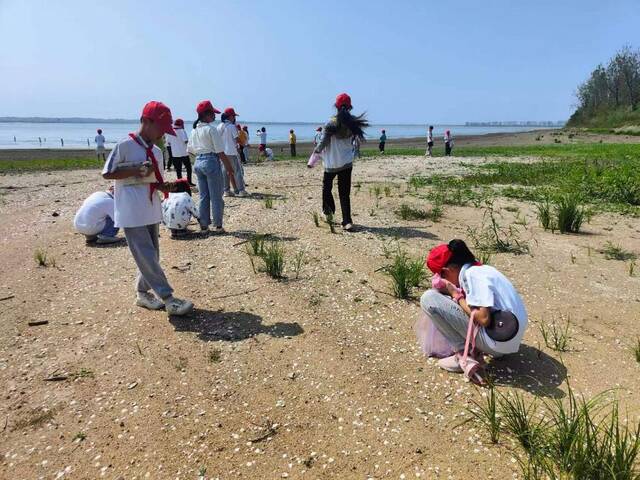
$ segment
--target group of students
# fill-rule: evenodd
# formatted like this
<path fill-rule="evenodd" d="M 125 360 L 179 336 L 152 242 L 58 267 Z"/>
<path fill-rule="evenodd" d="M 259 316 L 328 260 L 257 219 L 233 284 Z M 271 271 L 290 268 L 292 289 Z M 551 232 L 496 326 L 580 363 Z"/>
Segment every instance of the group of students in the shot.
<path fill-rule="evenodd" d="M 169 108 L 160 102 L 150 102 L 143 108 L 139 130 L 115 145 L 102 170 L 102 177 L 115 183 L 109 190 L 92 195 L 85 203 L 101 204 L 105 219 L 83 230 L 98 238 L 115 237 L 118 229 L 122 227 L 130 251 L 138 268 L 136 283 L 136 305 L 153 310 L 165 309 L 171 315 L 186 315 L 194 309 L 193 302 L 176 298 L 160 264 L 159 247 L 159 224 L 163 221 L 172 232 L 186 229 L 192 215 L 198 219 L 201 229 L 207 231 L 212 223 L 217 233 L 223 232 L 224 190 L 230 186 L 237 192 L 243 192 L 242 166 L 235 149 L 236 141 L 235 112 L 231 107 L 225 110 L 218 126 L 214 122 L 219 111 L 206 99 L 196 106 L 198 118 L 188 139 L 178 133 L 180 122 L 173 122 Z M 485 355 L 497 357 L 517 351 L 527 327 L 527 313 L 521 298 L 509 280 L 495 268 L 480 264 L 464 242 L 456 239 L 433 248 L 427 256 L 426 265 L 434 275 L 431 289 L 421 297 L 421 317 L 417 325 L 418 337 L 426 354 L 441 357 L 437 365 L 448 371 L 464 373 L 471 381 L 481 384 L 485 382 L 481 374 Z M 337 111 L 314 140 L 315 147 L 307 165 L 310 169 L 322 162 L 324 169 L 322 185 L 322 207 L 324 215 L 334 215 L 336 210 L 332 189 L 336 177 L 342 214 L 342 225 L 345 231 L 352 231 L 350 195 L 354 156 L 354 139 L 363 140 L 368 123 L 363 115 L 353 116 L 351 97 L 345 93 L 337 96 L 334 105 Z M 200 194 L 199 209 L 190 196 L 190 182 L 186 179 L 165 183 L 160 166 L 161 150 L 155 145 L 166 134 L 182 140 L 187 152 L 197 156 L 194 167 Z M 87 216 L 78 211 L 75 226 L 88 225 Z M 113 205 L 113 214 L 106 204 Z"/>
<path fill-rule="evenodd" d="M 445 156 L 449 156 L 451 155 L 454 143 L 451 131 L 447 129 L 443 138 L 445 149 Z M 433 152 L 434 142 L 433 131 L 434 127 L 429 125 L 427 135 L 427 149 L 424 156 L 433 157 Z"/>

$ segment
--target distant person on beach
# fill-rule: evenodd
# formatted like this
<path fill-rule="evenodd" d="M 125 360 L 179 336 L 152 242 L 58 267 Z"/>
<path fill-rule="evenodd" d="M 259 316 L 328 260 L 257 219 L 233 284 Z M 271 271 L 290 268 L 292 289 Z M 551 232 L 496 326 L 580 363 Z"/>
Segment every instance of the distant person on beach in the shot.
<path fill-rule="evenodd" d="M 192 217 L 199 218 L 198 210 L 191 196 L 191 191 L 189 183 L 186 179 L 180 179 L 175 182 L 176 187 L 176 191 L 169 193 L 169 197 L 162 202 L 163 223 L 171 232 L 171 238 L 177 238 L 182 237 L 188 234 L 188 226 Z"/>
<path fill-rule="evenodd" d="M 452 136 L 450 130 L 446 130 L 445 133 L 444 137 L 445 153 L 446 156 L 450 156 L 452 152 L 452 149 L 454 145 L 453 137 Z"/>
<path fill-rule="evenodd" d="M 97 129 L 97 134 L 94 139 L 94 143 L 96 144 L 96 154 L 99 161 L 106 162 L 106 151 L 105 146 L 106 140 L 103 134 L 102 129 Z"/>
<path fill-rule="evenodd" d="M 117 236 L 119 229 L 114 226 L 114 187 L 112 186 L 105 191 L 96 192 L 92 194 L 85 200 L 80 208 L 76 213 L 74 219 L 74 226 L 77 231 L 86 236 L 86 243 L 110 244 L 121 241 Z"/>
<path fill-rule="evenodd" d="M 427 147 L 426 156 L 432 157 L 433 156 L 432 151 L 434 145 L 433 134 L 433 126 L 429 126 L 428 128 L 427 139 Z"/>
<path fill-rule="evenodd" d="M 248 193 L 246 192 L 242 165 L 239 158 L 237 148 L 237 139 L 238 133 L 235 125 L 237 114 L 232 107 L 228 107 L 222 112 L 221 121 L 217 128 L 224 142 L 224 152 L 233 168 L 231 169 L 235 178 L 235 189 L 233 192 L 230 187 L 229 176 L 225 174 L 225 168 L 223 165 L 224 189 L 224 196 L 232 196 L 247 197 Z"/>
<path fill-rule="evenodd" d="M 323 131 L 322 127 L 318 127 L 316 130 L 316 133 L 315 133 L 313 142 L 314 148 L 321 143 L 322 139 L 322 131 Z"/>
<path fill-rule="evenodd" d="M 265 149 L 267 144 L 267 134 L 266 129 L 267 128 L 263 127 L 261 129 L 257 131 L 260 141 L 259 148 L 259 152 L 264 152 Z"/>
<path fill-rule="evenodd" d="M 274 161 L 274 154 L 272 149 L 268 147 L 266 147 L 263 153 L 267 160 L 268 161 Z"/>
<path fill-rule="evenodd" d="M 249 130 L 247 124 L 242 127 L 243 132 L 245 132 L 246 136 L 246 144 L 243 149 L 246 162 L 248 163 L 250 159 L 250 137 Z"/>
<path fill-rule="evenodd" d="M 137 297 L 136 302 L 138 306 L 152 310 L 159 310 L 164 307 L 169 315 L 185 315 L 193 310 L 193 304 L 189 301 L 179 299 L 173 296 L 173 291 L 160 264 L 159 239 L 159 225 L 162 221 L 162 207 L 159 193 L 166 189 L 159 162 L 162 152 L 154 143 L 162 139 L 165 133 L 175 135 L 172 125 L 171 110 L 161 102 L 152 101 L 145 105 L 142 112 L 138 132 L 129 134 L 128 138 L 117 143 L 109 155 L 102 172 L 103 177 L 107 180 L 115 180 L 114 210 L 115 214 L 114 222 L 116 227 L 123 228 L 129 249 L 138 268 L 136 287 Z M 157 298 L 149 291 L 155 291 Z"/>
<path fill-rule="evenodd" d="M 291 157 L 296 157 L 296 137 L 295 133 L 293 129 L 292 128 L 289 132 L 289 140 Z"/>
<path fill-rule="evenodd" d="M 437 362 L 439 367 L 450 372 L 463 373 L 474 383 L 485 384 L 480 372 L 484 364 L 483 353 L 495 358 L 518 351 L 528 324 L 528 315 L 522 299 L 510 281 L 494 267 L 480 264 L 463 240 L 455 239 L 448 243 L 436 246 L 427 254 L 426 265 L 434 275 L 433 288 L 423 294 L 420 301 L 423 314 L 416 328 L 423 351 L 427 351 L 434 340 L 432 331 L 430 336 L 426 323 L 430 321 L 445 342 L 445 349 L 436 356 L 444 357 Z"/>
<path fill-rule="evenodd" d="M 381 135 L 379 139 L 379 149 L 380 153 L 384 153 L 385 149 L 385 146 L 387 138 L 385 129 L 382 129 L 381 131 Z"/>
<path fill-rule="evenodd" d="M 216 234 L 221 234 L 225 232 L 223 225 L 224 201 L 223 196 L 225 183 L 221 163 L 224 163 L 226 174 L 233 187 L 236 188 L 233 166 L 225 154 L 224 142 L 214 122 L 216 113 L 220 113 L 208 99 L 198 103 L 196 110 L 199 117 L 194 124 L 188 143 L 188 151 L 197 156 L 194 168 L 197 178 L 200 198 L 199 205 L 199 223 L 202 231 L 208 231 L 213 219 Z"/>
<path fill-rule="evenodd" d="M 246 164 L 247 162 L 245 157 L 245 153 L 244 148 L 247 143 L 247 134 L 242 128 L 240 124 L 236 124 L 237 132 L 237 151 L 240 158 L 242 164 Z"/>
<path fill-rule="evenodd" d="M 176 135 L 167 134 L 165 137 L 167 148 L 171 153 L 170 157 L 176 172 L 177 179 L 182 179 L 182 168 L 184 165 L 187 175 L 187 180 L 190 186 L 195 186 L 192 181 L 192 165 L 187 150 L 188 137 L 184 128 L 184 121 L 179 118 L 174 121 L 174 128 Z"/>
<path fill-rule="evenodd" d="M 335 214 L 335 204 L 332 192 L 334 178 L 338 176 L 338 190 L 342 216 L 342 226 L 345 231 L 351 231 L 353 227 L 350 198 L 351 182 L 354 154 L 352 143 L 353 137 L 357 137 L 362 141 L 364 137 L 364 129 L 369 125 L 363 115 L 357 116 L 351 115 L 352 105 L 350 95 L 343 93 L 337 96 L 334 105 L 336 109 L 336 115 L 325 125 L 323 138 L 321 142 L 315 149 L 309 160 L 308 167 L 312 167 L 321 159 L 324 166 L 322 197 L 322 205 L 323 213 L 327 216 Z"/>

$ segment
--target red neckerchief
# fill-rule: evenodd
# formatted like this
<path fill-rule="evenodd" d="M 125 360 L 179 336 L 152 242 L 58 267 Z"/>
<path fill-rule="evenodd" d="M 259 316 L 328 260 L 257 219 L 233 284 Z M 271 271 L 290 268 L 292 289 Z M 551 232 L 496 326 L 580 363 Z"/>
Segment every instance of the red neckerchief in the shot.
<path fill-rule="evenodd" d="M 161 173 L 159 169 L 158 163 L 153 153 L 153 145 L 147 146 L 140 140 L 136 134 L 130 132 L 129 136 L 139 145 L 145 149 L 146 153 L 146 159 L 151 161 L 154 171 L 155 177 L 158 183 L 152 183 L 149 185 L 150 189 L 150 201 L 153 202 L 153 194 L 158 188 L 160 184 L 164 183 Z M 164 199 L 168 198 L 168 192 L 163 192 Z"/>

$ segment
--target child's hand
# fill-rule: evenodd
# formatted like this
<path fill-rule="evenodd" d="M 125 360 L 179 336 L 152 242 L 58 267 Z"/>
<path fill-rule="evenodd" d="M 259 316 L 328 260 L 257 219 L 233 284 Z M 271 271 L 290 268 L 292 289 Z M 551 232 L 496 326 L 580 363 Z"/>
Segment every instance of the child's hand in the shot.
<path fill-rule="evenodd" d="M 136 177 L 142 178 L 146 177 L 151 174 L 151 167 L 149 164 L 145 163 L 138 168 L 136 175 Z"/>

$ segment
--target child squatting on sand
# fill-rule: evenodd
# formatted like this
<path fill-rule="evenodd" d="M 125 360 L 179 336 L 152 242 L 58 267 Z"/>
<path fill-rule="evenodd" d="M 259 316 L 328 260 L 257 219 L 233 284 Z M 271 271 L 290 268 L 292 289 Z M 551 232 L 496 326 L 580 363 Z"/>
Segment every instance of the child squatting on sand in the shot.
<path fill-rule="evenodd" d="M 433 288 L 425 292 L 421 298 L 422 315 L 415 327 L 424 352 L 428 355 L 442 357 L 437 364 L 446 371 L 462 373 L 474 383 L 483 384 L 484 380 L 480 374 L 486 354 L 497 357 L 518 351 L 528 323 L 527 313 L 521 297 L 507 278 L 493 267 L 480 264 L 464 242 L 456 238 L 447 244 L 441 244 L 430 251 L 426 261 L 427 267 L 434 273 Z"/>
<path fill-rule="evenodd" d="M 172 125 L 172 117 L 169 108 L 161 102 L 152 101 L 145 105 L 140 120 L 141 124 L 137 133 L 131 133 L 128 138 L 117 143 L 106 161 L 102 173 L 104 179 L 115 181 L 114 210 L 115 227 L 123 228 L 129 249 L 138 268 L 136 287 L 137 296 L 136 305 L 153 310 L 165 308 L 169 315 L 185 315 L 193 310 L 193 304 L 189 301 L 176 298 L 160 264 L 159 247 L 159 224 L 162 220 L 160 193 L 167 189 L 158 161 L 162 158 L 162 152 L 154 143 L 162 138 L 164 134 L 176 135 Z M 153 295 L 150 290 L 154 291 L 157 296 Z"/>
<path fill-rule="evenodd" d="M 185 237 L 189 233 L 187 228 L 193 216 L 199 220 L 199 216 L 197 208 L 192 199 L 190 186 L 187 179 L 178 179 L 174 184 L 173 190 L 169 193 L 169 197 L 162 202 L 163 223 L 171 232 L 171 238 Z"/>

